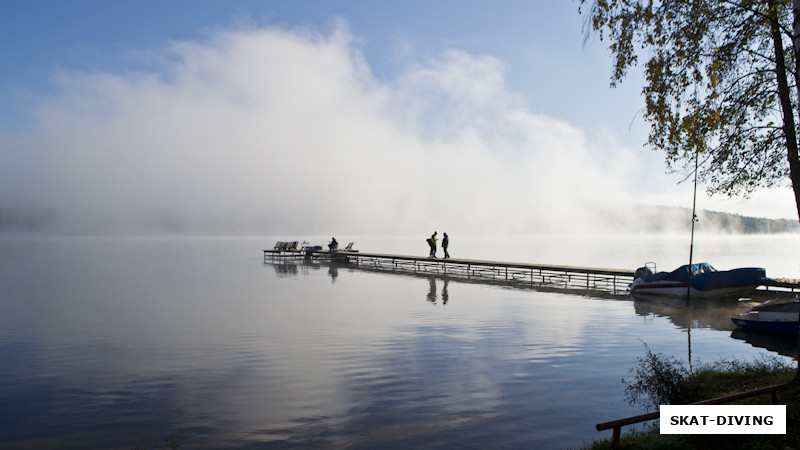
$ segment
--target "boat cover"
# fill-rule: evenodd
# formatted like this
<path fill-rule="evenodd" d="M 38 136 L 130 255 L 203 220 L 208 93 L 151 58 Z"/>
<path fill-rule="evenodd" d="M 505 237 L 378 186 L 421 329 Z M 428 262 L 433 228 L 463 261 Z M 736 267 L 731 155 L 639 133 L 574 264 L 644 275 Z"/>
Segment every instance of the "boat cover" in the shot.
<path fill-rule="evenodd" d="M 671 272 L 659 272 L 655 274 L 642 276 L 642 280 L 648 283 L 659 282 L 674 282 L 688 285 L 691 272 L 692 287 L 699 290 L 708 290 L 728 287 L 749 286 L 757 286 L 763 284 L 767 281 L 765 269 L 761 268 L 741 268 L 725 271 L 718 271 L 707 263 L 698 263 L 690 265 L 684 265 Z"/>

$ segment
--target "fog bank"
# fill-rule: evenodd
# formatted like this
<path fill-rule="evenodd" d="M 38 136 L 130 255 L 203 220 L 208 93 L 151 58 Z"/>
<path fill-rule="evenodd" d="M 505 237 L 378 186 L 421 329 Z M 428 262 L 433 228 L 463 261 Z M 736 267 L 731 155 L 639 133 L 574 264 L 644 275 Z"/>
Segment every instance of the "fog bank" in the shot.
<path fill-rule="evenodd" d="M 629 208 L 616 206 L 663 200 L 662 194 L 685 194 L 688 186 L 660 188 L 661 180 L 643 190 L 636 185 L 648 177 L 634 151 L 620 146 L 609 133 L 588 134 L 566 123 L 533 111 L 505 84 L 506 67 L 494 57 L 451 50 L 432 60 L 410 62 L 402 75 L 388 81 L 374 77 L 347 25 L 340 24 L 328 33 L 267 27 L 219 31 L 203 42 L 173 42 L 167 50 L 142 52 L 133 70 L 122 72 L 58 72 L 59 95 L 39 96 L 34 127 L 28 131 L 2 134 L 4 164 L 0 168 L 0 205 L 7 228 L 28 228 L 66 234 L 333 234 L 406 235 L 444 228 L 464 235 L 569 233 L 618 230 L 621 223 L 632 224 Z"/>

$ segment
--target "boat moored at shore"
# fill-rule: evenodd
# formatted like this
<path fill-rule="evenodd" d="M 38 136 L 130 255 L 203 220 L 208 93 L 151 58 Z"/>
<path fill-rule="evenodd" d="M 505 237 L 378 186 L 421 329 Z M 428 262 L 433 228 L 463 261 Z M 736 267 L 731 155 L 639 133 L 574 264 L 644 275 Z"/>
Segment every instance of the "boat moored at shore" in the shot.
<path fill-rule="evenodd" d="M 647 265 L 637 270 L 635 278 L 630 287 L 630 291 L 633 296 L 639 294 L 653 296 L 703 298 L 716 297 L 737 297 L 747 295 L 758 287 L 770 282 L 763 268 L 740 268 L 723 271 L 718 271 L 706 262 L 682 266 L 671 272 L 655 272 Z"/>
<path fill-rule="evenodd" d="M 734 324 L 742 328 L 778 334 L 789 335 L 796 335 L 798 332 L 798 320 L 800 312 L 800 301 L 784 302 L 776 302 L 768 301 L 749 310 L 744 314 L 736 315 L 730 317 Z"/>

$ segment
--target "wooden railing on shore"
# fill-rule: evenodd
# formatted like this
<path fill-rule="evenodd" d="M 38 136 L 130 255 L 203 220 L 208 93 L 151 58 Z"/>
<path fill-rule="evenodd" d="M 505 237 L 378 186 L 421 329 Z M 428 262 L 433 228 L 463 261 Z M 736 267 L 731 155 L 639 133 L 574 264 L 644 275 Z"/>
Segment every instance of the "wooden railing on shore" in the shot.
<path fill-rule="evenodd" d="M 711 405 L 729 403 L 734 401 L 766 394 L 770 394 L 772 404 L 777 404 L 777 392 L 784 390 L 792 386 L 792 383 L 782 384 L 745 392 L 694 403 L 691 405 Z M 618 449 L 619 445 L 621 429 L 623 426 L 635 424 L 660 418 L 660 412 L 653 412 L 645 414 L 602 423 L 595 425 L 598 431 L 613 429 L 612 440 L 612 448 Z"/>

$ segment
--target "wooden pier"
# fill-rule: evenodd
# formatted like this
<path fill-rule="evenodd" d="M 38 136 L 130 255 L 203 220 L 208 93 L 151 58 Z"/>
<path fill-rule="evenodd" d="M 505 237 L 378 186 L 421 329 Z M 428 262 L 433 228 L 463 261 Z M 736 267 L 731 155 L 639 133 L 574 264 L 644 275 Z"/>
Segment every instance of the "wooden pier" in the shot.
<path fill-rule="evenodd" d="M 300 247 L 296 241 L 264 251 L 264 262 L 275 262 L 282 263 L 318 260 L 347 264 L 359 268 L 389 272 L 398 272 L 422 275 L 430 274 L 452 277 L 477 282 L 486 281 L 529 285 L 533 287 L 566 290 L 595 291 L 615 295 L 626 295 L 634 276 L 634 270 L 551 265 L 468 259 L 433 259 L 425 257 L 352 251 L 331 251 L 309 246 L 305 243 Z M 771 284 L 759 287 L 750 296 L 759 298 L 794 297 L 800 294 L 800 280 L 774 280 Z"/>
<path fill-rule="evenodd" d="M 625 294 L 634 276 L 634 270 L 612 269 L 520 263 L 470 259 L 447 259 L 351 251 L 341 251 L 315 250 L 308 247 L 293 251 L 264 250 L 264 262 L 276 261 L 321 259 L 333 262 L 346 263 L 360 268 L 419 274 L 435 274 L 477 281 L 482 280 L 516 283 L 570 290 L 574 289 L 607 292 L 614 294 Z"/>

